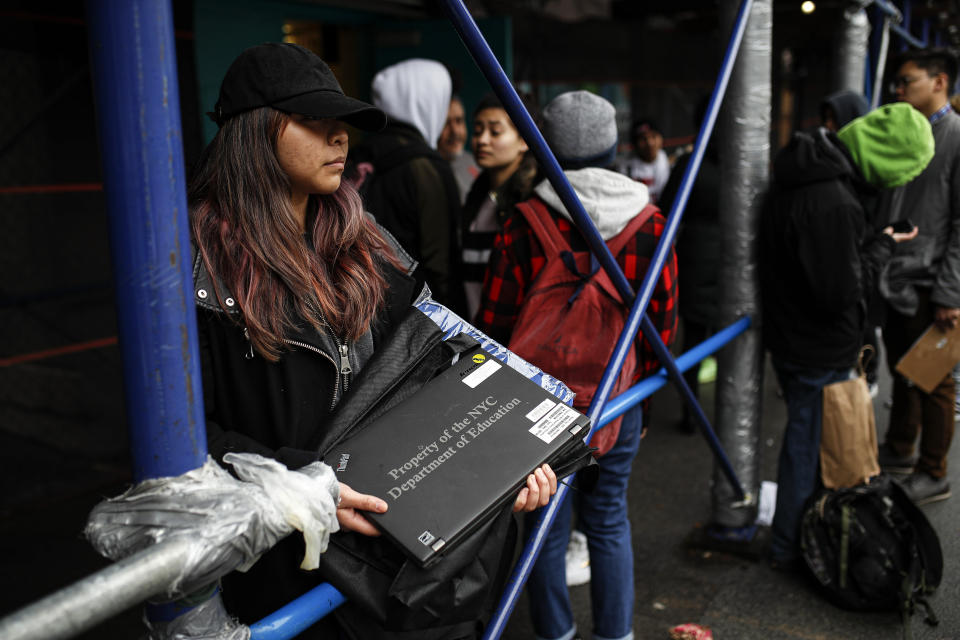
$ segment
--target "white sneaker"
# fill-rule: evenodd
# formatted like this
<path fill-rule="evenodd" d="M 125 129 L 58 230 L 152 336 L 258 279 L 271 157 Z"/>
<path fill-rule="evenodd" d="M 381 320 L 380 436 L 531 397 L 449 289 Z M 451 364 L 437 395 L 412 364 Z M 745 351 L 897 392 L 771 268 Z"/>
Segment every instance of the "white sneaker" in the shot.
<path fill-rule="evenodd" d="M 591 572 L 586 535 L 577 530 L 572 530 L 565 556 L 566 580 L 567 586 L 576 586 L 588 583 L 591 578 Z"/>

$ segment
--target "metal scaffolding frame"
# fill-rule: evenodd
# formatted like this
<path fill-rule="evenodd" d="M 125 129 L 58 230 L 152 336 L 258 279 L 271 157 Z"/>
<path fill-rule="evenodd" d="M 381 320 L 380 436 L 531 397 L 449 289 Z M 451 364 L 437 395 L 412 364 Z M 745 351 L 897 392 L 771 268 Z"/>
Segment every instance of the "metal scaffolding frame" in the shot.
<path fill-rule="evenodd" d="M 192 280 L 172 13 L 169 0 L 88 0 L 87 17 L 107 198 L 134 473 L 136 479 L 178 475 L 203 464 L 207 454 Z M 443 0 L 441 5 L 533 151 L 599 261 L 626 300 L 633 301 L 628 321 L 588 411 L 593 426 L 591 433 L 641 401 L 670 380 L 678 386 L 739 501 L 750 502 L 705 415 L 680 374 L 743 333 L 752 325 L 746 316 L 675 360 L 644 313 L 672 244 L 716 119 L 752 7 L 752 0 L 742 0 L 716 85 L 665 229 L 639 292 L 634 293 L 576 196 L 461 0 Z M 183 564 L 184 544 L 169 541 L 139 553 L 0 620 L 0 636 L 11 639 L 71 637 L 166 589 Z M 250 628 L 255 639 L 291 638 L 345 601 L 341 593 L 325 583 Z M 555 499 L 544 509 L 484 638 L 499 638 L 567 488 L 561 484 Z M 665 368 L 608 402 L 613 382 L 638 331 L 643 331 Z M 886 0 L 873 0 L 889 29 L 915 47 L 925 44 L 930 26 L 925 23 L 923 40 L 913 38 L 898 9 Z M 882 66 L 878 65 L 874 85 L 875 97 Z"/>

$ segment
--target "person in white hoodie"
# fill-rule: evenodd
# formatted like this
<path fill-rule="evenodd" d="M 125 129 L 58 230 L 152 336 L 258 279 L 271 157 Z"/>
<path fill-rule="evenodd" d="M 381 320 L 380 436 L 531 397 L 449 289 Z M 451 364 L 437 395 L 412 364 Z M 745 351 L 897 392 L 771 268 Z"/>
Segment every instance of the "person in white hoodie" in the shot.
<path fill-rule="evenodd" d="M 569 640 L 577 636 L 565 576 L 565 554 L 570 533 L 574 501 L 577 508 L 578 529 L 586 534 L 590 556 L 594 638 L 599 640 L 632 639 L 633 565 L 630 526 L 627 516 L 626 493 L 631 467 L 640 442 L 642 413 L 639 407 L 625 413 L 615 444 L 597 460 L 601 470 L 593 493 L 573 493 L 560 509 L 528 582 L 534 631 L 540 639 Z M 543 111 L 543 132 L 561 167 L 604 240 L 613 238 L 650 203 L 647 186 L 609 169 L 614 160 L 617 143 L 615 109 L 608 101 L 584 90 L 560 94 Z M 495 239 L 476 324 L 494 338 L 508 345 L 523 303 L 545 263 L 543 247 L 522 214 L 514 212 Z M 649 217 L 615 257 L 635 291 L 639 288 L 666 222 L 659 210 Z M 666 345 L 672 344 L 677 325 L 676 257 L 671 249 L 647 311 Z M 549 181 L 536 185 L 534 197 L 527 201 L 531 206 L 546 207 L 563 237 L 574 252 L 588 248 Z M 660 365 L 646 339 L 637 339 L 638 379 L 653 373 Z"/>
<path fill-rule="evenodd" d="M 372 102 L 388 115 L 388 126 L 351 150 L 345 175 L 360 191 L 366 208 L 420 264 L 422 274 L 437 300 L 458 311 L 462 311 L 462 288 L 459 284 L 459 234 L 460 192 L 449 164 L 435 148 L 446 120 L 450 103 L 452 86 L 449 72 L 440 62 L 424 59 L 410 59 L 379 70 L 372 82 Z"/>

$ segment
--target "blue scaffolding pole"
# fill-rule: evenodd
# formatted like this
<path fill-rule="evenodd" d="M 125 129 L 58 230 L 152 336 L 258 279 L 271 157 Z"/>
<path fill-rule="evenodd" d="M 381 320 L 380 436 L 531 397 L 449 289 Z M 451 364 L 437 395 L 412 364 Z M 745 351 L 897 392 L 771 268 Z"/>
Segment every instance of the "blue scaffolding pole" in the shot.
<path fill-rule="evenodd" d="M 135 479 L 181 474 L 202 464 L 206 457 L 201 382 L 189 261 L 189 238 L 171 8 L 168 0 L 137 0 L 125 3 L 93 0 L 87 4 L 96 95 L 101 137 L 122 350 L 127 391 Z M 527 125 L 535 134 L 524 133 L 552 174 L 555 185 L 625 299 L 633 301 L 630 318 L 589 412 L 594 430 L 614 417 L 600 413 L 640 325 L 664 363 L 663 381 L 667 373 L 678 382 L 727 469 L 731 482 L 742 495 L 742 489 L 675 363 L 644 312 L 667 256 L 715 118 L 723 88 L 717 89 L 662 240 L 638 296 L 634 294 L 582 207 L 466 10 L 460 2 L 452 2 L 451 15 L 465 17 L 492 64 L 488 74 L 494 89 L 507 90 L 509 96 L 501 96 L 516 122 Z M 291 638 L 345 600 L 331 585 L 322 585 L 251 628 L 255 638 Z M 641 393 L 626 394 L 616 409 L 622 412 L 653 391 L 651 386 Z M 716 348 L 733 337 L 728 333 L 711 339 Z M 545 532 L 555 511 L 547 511 L 551 518 L 541 521 L 540 529 Z M 471 48 L 481 66 L 483 57 Z M 552 506 L 563 499 L 563 488 Z"/>
<path fill-rule="evenodd" d="M 90 0 L 87 4 L 90 47 L 110 233 L 120 343 L 126 389 L 126 405 L 135 480 L 178 475 L 204 464 L 207 453 L 195 310 L 193 300 L 179 96 L 171 4 L 168 0 Z"/>
<path fill-rule="evenodd" d="M 444 0 L 441 4 L 465 44 L 534 154 L 596 257 L 613 281 L 624 300 L 633 301 L 633 306 L 622 334 L 587 412 L 592 422 L 591 435 L 599 426 L 599 416 L 641 324 L 645 336 L 679 388 L 707 439 L 725 474 L 741 500 L 746 499 L 743 489 L 696 399 L 685 382 L 670 354 L 645 312 L 672 244 L 685 205 L 719 109 L 719 104 L 732 70 L 752 4 L 750 0 L 743 0 L 717 83 L 697 141 L 696 149 L 684 175 L 677 197 L 639 293 L 635 296 L 629 283 L 579 201 L 542 136 L 523 106 L 518 96 L 461 0 Z M 561 484 L 554 499 L 543 510 L 522 554 L 496 612 L 485 630 L 484 639 L 499 638 L 537 557 L 558 509 L 568 490 L 566 484 Z"/>

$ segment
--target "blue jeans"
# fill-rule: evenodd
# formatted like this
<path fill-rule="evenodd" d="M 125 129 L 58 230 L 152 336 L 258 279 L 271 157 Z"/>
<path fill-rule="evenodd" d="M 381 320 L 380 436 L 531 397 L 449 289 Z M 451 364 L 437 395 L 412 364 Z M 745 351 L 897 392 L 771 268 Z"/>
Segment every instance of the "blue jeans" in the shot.
<path fill-rule="evenodd" d="M 787 407 L 787 423 L 778 462 L 776 507 L 772 527 L 771 556 L 776 562 L 789 563 L 799 558 L 799 528 L 805 503 L 817 488 L 819 477 L 819 458 L 823 405 L 822 390 L 825 385 L 849 379 L 851 368 L 837 369 L 808 367 L 785 361 L 774 356 L 772 361 Z"/>
<path fill-rule="evenodd" d="M 590 556 L 591 576 L 590 587 L 594 626 L 593 637 L 597 640 L 632 640 L 634 587 L 631 530 L 628 518 L 626 493 L 633 460 L 638 450 L 642 424 L 642 412 L 639 406 L 624 414 L 618 439 L 611 450 L 599 459 L 599 477 L 594 491 L 588 495 L 572 491 L 560 508 L 528 581 L 528 592 L 533 625 L 537 638 L 544 640 L 570 640 L 576 632 L 565 576 L 565 554 L 569 538 L 573 504 L 576 499 L 580 530 L 586 534 Z M 532 527 L 538 514 L 534 512 L 527 520 Z"/>

